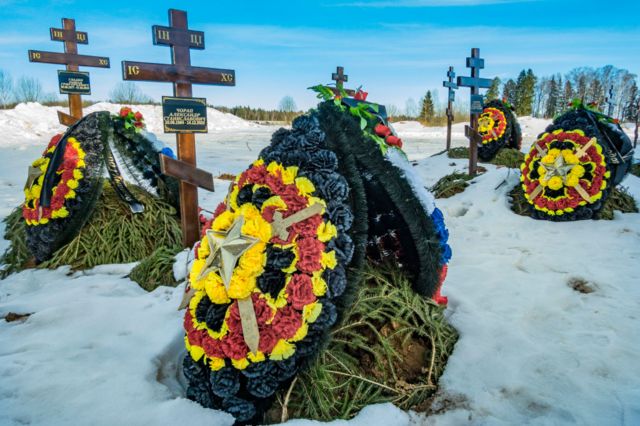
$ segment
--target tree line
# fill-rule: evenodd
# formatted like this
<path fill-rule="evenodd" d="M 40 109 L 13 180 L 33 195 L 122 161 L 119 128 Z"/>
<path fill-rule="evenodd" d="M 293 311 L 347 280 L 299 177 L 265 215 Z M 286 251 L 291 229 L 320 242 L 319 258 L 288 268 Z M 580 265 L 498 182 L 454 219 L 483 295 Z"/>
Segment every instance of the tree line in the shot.
<path fill-rule="evenodd" d="M 575 68 L 563 75 L 558 73 L 549 76 L 537 77 L 532 70 L 522 70 L 516 80 L 510 78 L 503 83 L 500 78 L 496 77 L 486 95 L 487 99 L 503 98 L 513 105 L 518 115 L 531 115 L 535 117 L 552 118 L 562 113 L 573 99 L 579 99 L 585 104 L 595 104 L 601 111 L 621 120 L 634 121 L 637 117 L 638 102 L 639 98 L 636 76 L 625 69 L 620 69 L 610 65 L 598 68 L 584 67 Z"/>

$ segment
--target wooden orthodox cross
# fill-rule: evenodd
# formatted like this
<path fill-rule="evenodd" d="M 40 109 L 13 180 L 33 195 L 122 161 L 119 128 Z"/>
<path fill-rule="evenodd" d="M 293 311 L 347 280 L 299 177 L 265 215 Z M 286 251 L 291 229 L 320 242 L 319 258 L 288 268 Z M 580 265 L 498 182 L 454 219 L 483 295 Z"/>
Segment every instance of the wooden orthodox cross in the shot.
<path fill-rule="evenodd" d="M 455 92 L 458 88 L 457 84 L 454 82 L 455 74 L 453 66 L 450 66 L 447 73 L 448 81 L 443 81 L 443 87 L 448 88 L 448 100 L 446 112 L 447 118 L 447 129 L 446 150 L 448 151 L 451 146 L 451 132 L 453 117 L 453 108 L 452 106 L 455 99 Z"/>
<path fill-rule="evenodd" d="M 344 67 L 338 66 L 335 73 L 332 73 L 332 80 L 336 81 L 336 88 L 330 87 L 330 89 L 337 95 L 341 95 L 341 91 L 343 90 L 350 96 L 355 95 L 355 91 L 350 89 L 344 89 L 344 82 L 348 82 L 348 75 L 344 74 Z"/>
<path fill-rule="evenodd" d="M 484 59 L 480 58 L 480 52 L 479 48 L 472 48 L 471 53 L 471 57 L 466 57 L 466 66 L 471 69 L 471 77 L 457 77 L 457 87 L 470 87 L 470 93 L 471 106 L 470 115 L 470 126 L 465 131 L 466 136 L 470 138 L 469 172 L 469 176 L 475 176 L 477 169 L 477 145 L 482 141 L 478 137 L 477 131 L 479 114 L 482 112 L 482 103 L 478 101 L 479 97 L 479 92 L 481 88 L 489 88 L 493 80 L 484 78 L 480 78 L 480 70 L 484 68 Z"/>
<path fill-rule="evenodd" d="M 58 110 L 58 116 L 60 123 L 70 126 L 83 117 L 81 94 L 90 94 L 89 80 L 88 73 L 82 73 L 78 72 L 80 66 L 106 68 L 110 68 L 110 61 L 108 57 L 91 56 L 78 54 L 77 44 L 88 44 L 88 33 L 76 31 L 74 19 L 62 18 L 63 28 L 50 28 L 50 40 L 64 42 L 64 53 L 28 50 L 29 62 L 60 64 L 66 65 L 67 74 L 62 73 L 67 79 L 68 91 L 63 91 L 63 84 L 60 80 L 61 93 L 68 93 L 70 115 Z M 89 93 L 85 91 L 89 87 Z M 59 70 L 59 81 L 61 72 Z"/>
<path fill-rule="evenodd" d="M 192 98 L 192 84 L 235 86 L 235 70 L 195 67 L 190 64 L 190 49 L 204 49 L 204 32 L 188 29 L 187 12 L 169 9 L 169 27 L 154 25 L 152 29 L 154 45 L 166 45 L 171 47 L 171 64 L 161 64 L 127 61 L 122 61 L 123 80 L 166 82 L 172 82 L 174 97 Z M 162 171 L 181 180 L 180 191 L 181 220 L 184 246 L 191 247 L 199 238 L 198 202 L 197 187 L 213 190 L 213 178 L 210 173 L 196 168 L 195 134 L 188 131 L 176 134 L 179 161 L 161 155 Z"/>

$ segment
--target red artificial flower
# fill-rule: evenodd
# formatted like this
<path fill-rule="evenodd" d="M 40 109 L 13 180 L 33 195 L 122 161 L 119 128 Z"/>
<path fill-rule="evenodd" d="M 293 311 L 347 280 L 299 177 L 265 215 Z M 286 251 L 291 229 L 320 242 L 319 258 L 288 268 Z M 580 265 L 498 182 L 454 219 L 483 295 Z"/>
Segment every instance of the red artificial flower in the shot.
<path fill-rule="evenodd" d="M 120 117 L 126 117 L 132 112 L 131 108 L 127 107 L 122 107 L 119 113 Z"/>
<path fill-rule="evenodd" d="M 206 355 L 211 358 L 214 357 L 219 358 L 223 358 L 225 354 L 222 347 L 222 342 L 219 340 L 211 338 L 208 334 L 202 340 L 202 347 Z"/>
<path fill-rule="evenodd" d="M 398 148 L 402 148 L 403 144 L 401 139 L 393 135 L 390 135 L 386 137 L 385 141 L 388 145 L 393 146 L 397 146 Z"/>
<path fill-rule="evenodd" d="M 315 237 L 319 226 L 322 221 L 322 217 L 319 215 L 315 215 L 305 220 L 295 223 L 291 227 L 295 233 L 302 237 Z"/>
<path fill-rule="evenodd" d="M 302 325 L 302 314 L 294 309 L 292 306 L 287 305 L 277 312 L 272 323 L 275 334 L 281 339 L 289 339 L 293 337 Z"/>
<path fill-rule="evenodd" d="M 287 286 L 288 301 L 290 302 L 294 309 L 301 310 L 307 305 L 315 301 L 316 297 L 313 293 L 313 287 L 311 277 L 305 274 L 297 274 L 293 275 Z"/>
<path fill-rule="evenodd" d="M 222 349 L 224 353 L 228 358 L 233 359 L 240 359 L 244 358 L 247 354 L 249 350 L 244 340 L 242 333 L 236 333 L 230 332 L 222 341 Z"/>
<path fill-rule="evenodd" d="M 614 124 L 619 124 L 620 122 L 620 120 L 618 119 L 614 119 L 612 120 Z"/>
<path fill-rule="evenodd" d="M 135 127 L 142 128 L 144 125 L 145 124 L 139 121 L 137 121 L 133 123 Z"/>
<path fill-rule="evenodd" d="M 140 113 L 139 111 L 134 114 L 134 118 L 136 121 L 140 121 L 143 120 L 143 116 L 141 112 Z"/>
<path fill-rule="evenodd" d="M 361 90 L 359 90 L 355 93 L 354 98 L 355 99 L 361 101 L 366 101 L 367 95 L 368 97 L 368 92 L 365 92 Z"/>
<path fill-rule="evenodd" d="M 279 193 L 285 189 L 285 185 L 283 184 L 281 176 L 275 176 L 270 174 L 266 174 L 263 179 L 264 183 L 270 188 L 273 193 Z M 254 182 L 257 183 L 263 183 L 261 182 Z M 297 188 L 295 192 L 297 194 Z"/>
<path fill-rule="evenodd" d="M 297 241 L 298 249 L 299 259 L 296 265 L 297 269 L 306 273 L 311 273 L 321 268 L 321 254 L 324 250 L 325 247 L 323 243 L 313 238 L 302 238 Z"/>
<path fill-rule="evenodd" d="M 47 147 L 47 150 L 54 146 L 56 146 L 61 139 L 63 135 L 61 134 L 55 134 L 51 139 Z"/>
<path fill-rule="evenodd" d="M 380 123 L 374 127 L 374 132 L 379 136 L 384 138 L 385 137 L 391 134 L 391 132 L 390 128 Z"/>
<path fill-rule="evenodd" d="M 259 345 L 258 350 L 264 353 L 270 353 L 277 342 L 279 340 L 272 326 L 266 324 L 259 327 Z"/>
<path fill-rule="evenodd" d="M 247 176 L 245 177 L 253 183 L 264 183 L 263 181 L 267 173 L 266 167 L 262 166 L 254 166 L 249 169 L 242 174 Z"/>

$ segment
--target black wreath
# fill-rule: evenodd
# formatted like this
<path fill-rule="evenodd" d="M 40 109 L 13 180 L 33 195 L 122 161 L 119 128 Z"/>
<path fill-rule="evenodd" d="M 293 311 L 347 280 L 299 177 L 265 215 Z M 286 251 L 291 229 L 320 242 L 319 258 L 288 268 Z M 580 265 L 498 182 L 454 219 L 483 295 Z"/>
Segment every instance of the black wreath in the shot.
<path fill-rule="evenodd" d="M 83 174 L 75 191 L 76 197 L 65 202 L 65 206 L 69 213 L 68 217 L 49 220 L 48 223 L 26 227 L 27 245 L 38 264 L 50 258 L 52 254 L 74 238 L 90 216 L 101 193 L 102 187 L 102 175 L 104 171 L 103 152 L 108 136 L 99 129 L 109 125 L 109 114 L 105 112 L 97 112 L 89 115 L 68 129 L 58 144 L 59 148 L 52 155 L 52 159 L 44 180 L 43 192 L 52 189 L 55 184 L 56 174 L 50 172 L 58 169 L 54 157 L 62 158 L 67 138 L 74 137 L 79 143 L 86 156 L 84 160 L 86 164 Z"/>
<path fill-rule="evenodd" d="M 64 202 L 69 214 L 66 218 L 51 219 L 47 224 L 27 226 L 27 245 L 38 263 L 48 260 L 56 251 L 75 238 L 90 216 L 102 191 L 102 178 L 105 168 L 109 169 L 109 157 L 114 159 L 117 166 L 108 171 L 119 176 L 120 170 L 124 170 L 129 181 L 150 191 L 154 192 L 178 209 L 178 183 L 176 179 L 162 174 L 160 170 L 159 153 L 156 145 L 144 134 L 136 132 L 132 129 L 125 129 L 122 119 L 113 117 L 107 112 L 97 112 L 85 116 L 66 131 L 54 152 L 46 155 L 51 158 L 51 165 L 57 167 L 55 163 L 62 158 L 67 139 L 73 137 L 79 142 L 81 149 L 86 152 L 84 175 L 75 191 L 77 196 Z M 115 175 L 111 175 L 111 182 L 122 199 L 134 207 L 138 202 L 119 179 L 114 179 Z M 50 196 L 50 191 L 56 184 L 55 168 L 50 167 L 45 177 L 43 188 L 43 198 Z"/>
<path fill-rule="evenodd" d="M 545 133 L 551 133 L 557 130 L 582 130 L 587 137 L 597 139 L 598 144 L 602 147 L 607 169 L 610 173 L 609 182 L 600 199 L 592 203 L 575 208 L 574 212 L 557 216 L 550 216 L 529 206 L 529 211 L 532 217 L 536 219 L 559 221 L 570 221 L 597 218 L 606 200 L 615 186 L 620 183 L 629 172 L 631 168 L 633 156 L 633 144 L 618 123 L 614 123 L 608 116 L 580 107 L 571 110 L 556 118 L 538 138 Z"/>
<path fill-rule="evenodd" d="M 294 120 L 292 130 L 281 129 L 273 135 L 271 144 L 259 154 L 266 164 L 274 161 L 286 166 L 299 166 L 299 174 L 311 180 L 322 198 L 328 201 L 328 217 L 338 229 L 338 237 L 330 243 L 337 254 L 338 266 L 324 275 L 329 287 L 324 303 L 331 308 L 322 319 L 312 324 L 308 335 L 297 348 L 293 357 L 283 362 L 268 361 L 252 364 L 245 370 L 237 370 L 228 364 L 221 370 L 213 371 L 201 361 L 195 362 L 189 354 L 184 358 L 184 372 L 188 382 L 187 397 L 207 407 L 221 409 L 231 413 L 239 424 L 260 422 L 263 412 L 270 406 L 274 392 L 288 385 L 298 372 L 312 361 L 326 343 L 328 330 L 351 303 L 365 255 L 376 261 L 390 260 L 400 265 L 413 279 L 416 291 L 428 297 L 434 294 L 440 282 L 440 273 L 450 254 L 446 241 L 448 235 L 440 217 L 438 225 L 421 204 L 402 171 L 387 159 L 375 142 L 366 137 L 360 127 L 360 121 L 347 112 L 342 111 L 330 101 L 319 105 L 318 110 Z M 287 253 L 268 253 L 267 264 L 274 266 L 272 271 L 263 273 L 258 282 L 261 289 L 276 293 L 283 287 L 283 278 L 275 266 L 288 264 Z M 227 308 L 213 305 L 205 296 L 197 307 L 196 315 L 214 329 L 219 329 Z M 237 199 L 258 205 L 263 200 L 256 190 L 240 190 Z"/>
<path fill-rule="evenodd" d="M 486 144 L 482 144 L 478 146 L 478 157 L 483 161 L 487 162 L 492 160 L 497 154 L 499 150 L 506 146 L 511 146 L 516 143 L 517 138 L 513 137 L 515 116 L 509 107 L 505 103 L 500 100 L 493 100 L 485 104 L 484 108 L 494 108 L 502 112 L 506 120 L 506 126 L 504 134 L 497 139 Z"/>
<path fill-rule="evenodd" d="M 329 248 L 336 251 L 337 264 L 334 269 L 328 269 L 322 274 L 328 288 L 326 295 L 318 298 L 322 305 L 322 310 L 317 320 L 309 324 L 306 337 L 296 343 L 296 350 L 292 356 L 282 361 L 267 360 L 251 364 L 243 370 L 236 369 L 227 361 L 226 366 L 213 372 L 202 359 L 196 362 L 188 353 L 184 359 L 184 373 L 189 383 L 187 397 L 209 408 L 221 409 L 233 415 L 238 424 L 253 424 L 260 421 L 265 411 L 271 404 L 276 391 L 287 386 L 300 369 L 309 364 L 326 342 L 329 329 L 336 322 L 339 310 L 345 305 L 341 303 L 348 286 L 346 268 L 354 258 L 362 258 L 362 246 L 356 247 L 353 243 L 353 215 L 348 205 L 349 189 L 338 168 L 338 159 L 332 151 L 326 149 L 325 134 L 321 129 L 317 113 L 295 119 L 291 130 L 281 129 L 274 134 L 270 145 L 258 155 L 266 164 L 276 162 L 286 166 L 299 166 L 298 175 L 310 179 L 316 189 L 315 195 L 327 201 L 327 209 L 323 219 L 330 219 L 338 231 L 338 236 L 329 242 Z M 265 270 L 258 280 L 260 290 L 275 297 L 285 284 L 285 274 L 280 270 L 290 264 L 293 258 L 292 252 L 268 246 Z M 220 329 L 229 305 L 216 305 L 205 295 L 196 308 L 197 321 L 204 322 L 213 330 Z M 238 204 L 251 203 L 260 208 L 263 202 L 272 195 L 266 187 L 255 190 L 248 184 L 240 190 L 237 197 Z"/>

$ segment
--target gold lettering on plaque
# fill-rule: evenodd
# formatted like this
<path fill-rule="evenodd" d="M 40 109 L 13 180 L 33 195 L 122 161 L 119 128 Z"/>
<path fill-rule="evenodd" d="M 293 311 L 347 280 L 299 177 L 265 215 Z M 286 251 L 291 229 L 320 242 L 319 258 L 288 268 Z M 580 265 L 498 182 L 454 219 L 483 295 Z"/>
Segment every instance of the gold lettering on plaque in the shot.
<path fill-rule="evenodd" d="M 63 38 L 63 32 L 59 30 L 54 30 L 53 33 L 54 37 L 57 38 Z"/>
<path fill-rule="evenodd" d="M 190 34 L 190 37 L 191 43 L 197 46 L 201 46 L 202 44 L 202 35 L 198 34 Z"/>
<path fill-rule="evenodd" d="M 98 60 L 100 65 L 108 65 L 108 59 L 103 58 L 99 58 L 99 60 Z"/>
<path fill-rule="evenodd" d="M 41 54 L 38 52 L 32 52 L 32 58 L 35 59 L 39 59 L 41 58 Z"/>
<path fill-rule="evenodd" d="M 168 40 L 170 39 L 170 35 L 169 31 L 165 30 L 157 30 L 157 38 L 161 40 Z"/>
<path fill-rule="evenodd" d="M 82 33 L 76 33 L 76 37 L 78 41 L 85 41 L 86 39 L 86 34 Z"/>
<path fill-rule="evenodd" d="M 127 68 L 127 74 L 132 75 L 138 75 L 140 71 L 139 66 L 133 66 L 129 65 Z"/>
<path fill-rule="evenodd" d="M 231 74 L 225 73 L 221 73 L 221 81 L 224 82 L 233 82 L 233 75 Z"/>

